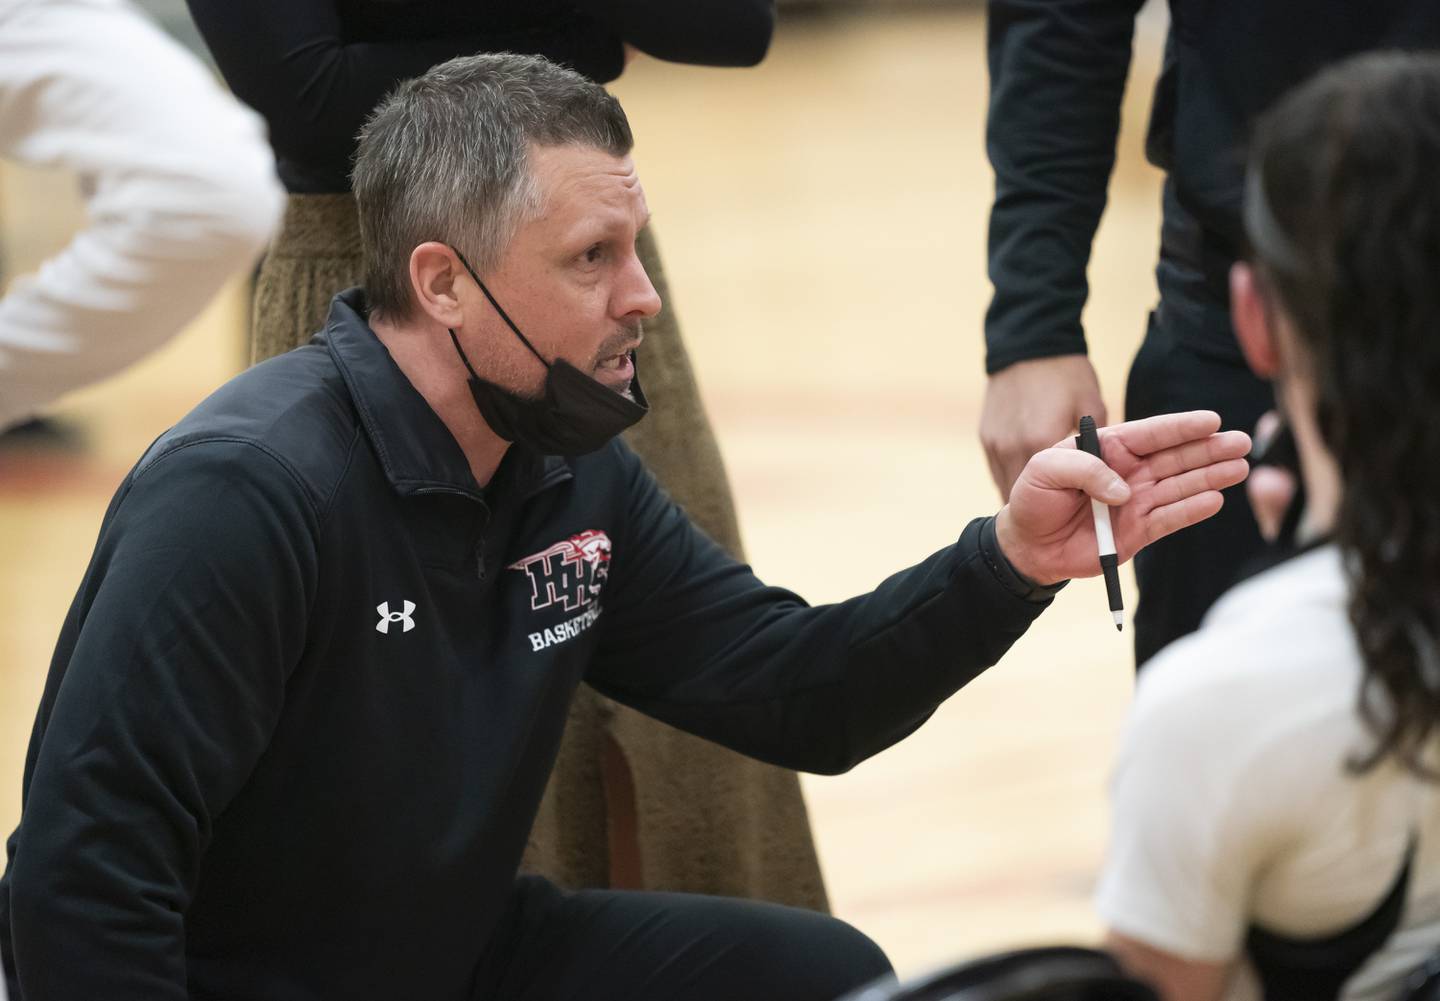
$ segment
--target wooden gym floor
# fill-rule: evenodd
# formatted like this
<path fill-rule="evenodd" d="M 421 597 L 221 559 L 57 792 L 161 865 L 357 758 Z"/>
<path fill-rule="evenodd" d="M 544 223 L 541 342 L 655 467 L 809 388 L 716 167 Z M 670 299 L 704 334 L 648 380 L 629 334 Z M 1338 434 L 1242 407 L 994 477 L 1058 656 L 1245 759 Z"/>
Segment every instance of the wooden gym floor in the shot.
<path fill-rule="evenodd" d="M 683 68 L 640 59 L 616 86 L 638 136 L 637 159 L 665 254 L 672 291 L 730 467 L 751 559 L 761 575 L 819 602 L 850 596 L 953 539 L 969 519 L 999 505 L 976 436 L 983 389 L 981 325 L 990 290 L 985 275 L 985 237 L 992 180 L 984 154 L 984 24 L 981 10 L 926 9 L 793 20 L 783 25 L 766 64 L 749 72 Z M 944 706 L 917 735 L 844 776 L 804 781 L 835 911 L 877 938 L 903 973 L 1015 943 L 1092 939 L 1098 932 L 1088 900 L 1105 837 L 1104 782 L 1133 681 L 1129 636 L 1116 636 L 1095 581 L 1071 586 L 1000 665 Z M 23 754 L 53 644 L 113 488 L 150 439 L 240 367 L 245 357 L 240 292 L 232 289 L 171 346 L 119 378 L 66 400 L 58 411 L 86 440 L 78 453 L 0 451 L 0 830 L 8 834 L 18 817 Z M 1109 210 L 1096 245 L 1087 326 L 1112 415 L 1121 412 L 1124 372 L 1152 302 L 1160 175 L 1142 161 L 1143 131 L 1164 25 L 1149 15 L 1142 20 Z M 4 167 L 0 174 L 7 274 L 30 268 L 82 222 L 71 178 Z"/>

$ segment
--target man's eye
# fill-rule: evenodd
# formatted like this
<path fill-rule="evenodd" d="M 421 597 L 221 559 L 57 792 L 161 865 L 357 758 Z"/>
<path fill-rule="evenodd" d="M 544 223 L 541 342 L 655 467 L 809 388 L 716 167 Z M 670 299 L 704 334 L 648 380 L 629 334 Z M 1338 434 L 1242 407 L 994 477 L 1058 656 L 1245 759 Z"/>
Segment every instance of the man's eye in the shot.
<path fill-rule="evenodd" d="M 602 245 L 597 243 L 586 250 L 583 257 L 586 263 L 592 264 L 599 263 L 603 256 L 603 249 Z"/>

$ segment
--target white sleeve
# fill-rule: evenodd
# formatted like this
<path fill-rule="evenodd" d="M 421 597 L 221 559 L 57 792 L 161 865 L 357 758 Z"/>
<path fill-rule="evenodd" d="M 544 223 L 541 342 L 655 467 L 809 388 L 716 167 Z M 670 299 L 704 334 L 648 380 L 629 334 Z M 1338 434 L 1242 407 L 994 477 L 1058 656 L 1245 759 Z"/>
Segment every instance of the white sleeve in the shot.
<path fill-rule="evenodd" d="M 87 205 L 88 227 L 35 274 L 16 281 L 0 303 L 0 428 L 30 415 L 65 392 L 114 373 L 174 335 L 208 303 L 228 277 L 252 263 L 277 222 L 284 201 L 261 120 L 222 90 L 209 71 L 123 0 L 0 0 L 0 155 L 29 164 L 62 167 L 79 173 Z"/>
<path fill-rule="evenodd" d="M 1110 928 L 1128 937 L 1192 961 L 1224 962 L 1239 955 L 1249 922 L 1251 893 L 1258 873 L 1283 835 L 1285 795 L 1277 795 L 1265 773 L 1263 712 L 1235 685 L 1192 684 L 1223 653 L 1191 640 L 1170 648 L 1142 674 L 1111 783 L 1112 831 L 1096 899 L 1097 911 Z"/>

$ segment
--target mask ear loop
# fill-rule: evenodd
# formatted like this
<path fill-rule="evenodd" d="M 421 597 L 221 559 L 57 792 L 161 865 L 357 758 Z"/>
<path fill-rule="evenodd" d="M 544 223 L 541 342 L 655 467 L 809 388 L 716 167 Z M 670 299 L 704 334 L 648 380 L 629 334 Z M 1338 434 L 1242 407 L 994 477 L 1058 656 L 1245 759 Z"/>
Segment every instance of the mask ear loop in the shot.
<path fill-rule="evenodd" d="M 552 364 L 544 358 L 519 329 L 517 325 L 511 319 L 470 265 L 464 256 L 457 249 L 450 247 L 500 317 L 510 328 L 522 342 L 548 370 Z M 453 340 L 455 336 L 452 329 L 451 334 Z M 472 367 L 471 374 L 475 374 Z M 456 343 L 458 350 L 458 339 Z"/>
<path fill-rule="evenodd" d="M 447 328 L 449 334 L 456 349 L 471 377 L 475 379 L 480 378 L 469 361 L 458 341 L 458 338 L 452 328 Z"/>

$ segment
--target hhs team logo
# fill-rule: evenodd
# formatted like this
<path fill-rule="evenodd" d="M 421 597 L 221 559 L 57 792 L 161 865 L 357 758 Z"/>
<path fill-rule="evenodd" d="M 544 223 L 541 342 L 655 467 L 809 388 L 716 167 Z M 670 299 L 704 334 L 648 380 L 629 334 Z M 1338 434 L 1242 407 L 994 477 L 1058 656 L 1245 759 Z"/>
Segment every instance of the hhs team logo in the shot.
<path fill-rule="evenodd" d="M 602 530 L 588 530 L 556 543 L 543 551 L 526 557 L 508 568 L 526 572 L 532 588 L 532 609 L 537 611 L 559 604 L 566 612 L 588 606 L 597 599 L 608 576 L 612 549 L 610 539 Z"/>

